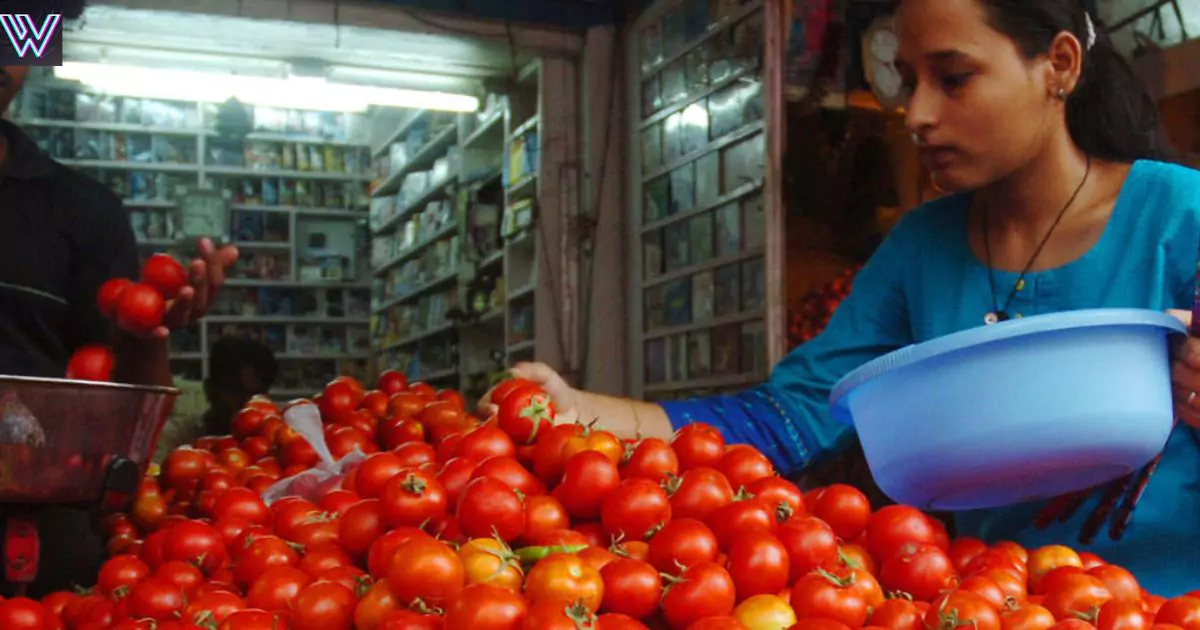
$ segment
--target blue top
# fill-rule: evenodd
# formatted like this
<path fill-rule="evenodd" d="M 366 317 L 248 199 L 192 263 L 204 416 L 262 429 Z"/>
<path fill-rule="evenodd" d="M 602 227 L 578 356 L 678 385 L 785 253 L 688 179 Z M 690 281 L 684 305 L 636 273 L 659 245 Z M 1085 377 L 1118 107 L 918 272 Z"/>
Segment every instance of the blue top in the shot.
<path fill-rule="evenodd" d="M 831 389 L 838 379 L 871 359 L 901 347 L 981 325 L 985 314 L 993 308 L 987 268 L 971 251 L 967 240 L 969 195 L 959 194 L 927 203 L 904 216 L 855 279 L 851 295 L 839 306 L 824 333 L 791 352 L 774 370 L 768 382 L 739 394 L 661 403 L 675 427 L 700 420 L 715 425 L 730 441 L 754 445 L 770 458 L 781 473 L 793 472 L 844 447 L 853 429 L 833 419 L 827 402 Z M 1191 309 L 1200 239 L 1200 171 L 1153 161 L 1139 161 L 1131 168 L 1101 239 L 1080 258 L 1063 266 L 1026 275 L 1025 285 L 1007 309 L 1012 314 L 1031 315 L 1087 308 Z M 958 533 L 990 541 L 1013 540 L 1030 548 L 1063 543 L 1132 570 L 1146 590 L 1169 598 L 1200 587 L 1200 439 L 1195 431 L 1181 426 L 1170 438 L 1161 464 L 1149 484 L 1123 539 L 1113 543 L 1103 530 L 1087 548 L 1078 544 L 1078 534 L 1099 498 L 1094 496 L 1068 521 L 1038 531 L 1031 524 L 1045 502 L 956 514 Z M 996 287 L 1013 287 L 1020 274 L 996 270 Z"/>

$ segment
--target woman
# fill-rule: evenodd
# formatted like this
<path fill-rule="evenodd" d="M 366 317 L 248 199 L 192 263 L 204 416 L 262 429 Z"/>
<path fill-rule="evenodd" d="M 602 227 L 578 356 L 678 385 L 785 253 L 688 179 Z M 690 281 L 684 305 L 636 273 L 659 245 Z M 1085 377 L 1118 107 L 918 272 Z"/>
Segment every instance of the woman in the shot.
<path fill-rule="evenodd" d="M 653 405 L 575 391 L 543 364 L 517 365 L 513 372 L 543 383 L 565 415 L 597 416 L 616 431 L 666 437 L 680 426 L 698 420 L 716 425 L 730 442 L 752 443 L 770 457 L 781 472 L 794 472 L 840 449 L 852 431 L 830 418 L 826 400 L 833 384 L 852 369 L 893 349 L 1010 317 L 1095 307 L 1190 308 L 1200 239 L 1200 173 L 1168 163 L 1154 104 L 1105 35 L 1098 32 L 1079 0 L 903 0 L 896 16 L 900 45 L 898 65 L 912 92 L 905 120 L 938 187 L 952 194 L 908 213 L 856 278 L 852 295 L 841 305 L 823 335 L 795 350 L 778 365 L 767 383 L 739 394 Z M 1084 548 L 1134 571 L 1148 591 L 1171 597 L 1200 586 L 1195 567 L 1200 566 L 1200 442 L 1193 427 L 1200 427 L 1200 341 L 1190 340 L 1179 348 L 1173 368 L 1177 411 L 1190 426 L 1176 430 L 1124 536 L 1116 543 L 1103 533 Z M 1032 526 L 1045 503 L 956 514 L 957 532 L 991 541 L 1011 539 L 1030 547 L 1053 543 L 1074 544 L 1099 499 L 1092 497 L 1069 518 L 1041 530 Z"/>

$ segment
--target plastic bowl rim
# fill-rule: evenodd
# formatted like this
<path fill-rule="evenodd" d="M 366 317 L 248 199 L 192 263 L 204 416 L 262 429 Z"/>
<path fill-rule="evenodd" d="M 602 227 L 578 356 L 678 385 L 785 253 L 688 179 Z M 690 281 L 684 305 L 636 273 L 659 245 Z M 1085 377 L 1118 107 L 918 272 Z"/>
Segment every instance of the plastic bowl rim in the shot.
<path fill-rule="evenodd" d="M 994 342 L 1067 329 L 1074 329 L 1137 325 L 1164 328 L 1170 333 L 1187 334 L 1187 328 L 1179 319 L 1167 313 L 1149 309 L 1123 308 L 1106 308 L 1102 309 L 1085 309 L 1045 314 L 1010 320 L 992 325 L 982 325 L 903 347 L 871 360 L 842 377 L 833 387 L 828 400 L 831 411 L 835 418 L 846 424 L 853 424 L 846 408 L 848 395 L 860 386 L 884 374 L 936 357 Z M 898 361 L 895 355 L 902 355 Z"/>
<path fill-rule="evenodd" d="M 78 389 L 87 389 L 125 391 L 172 396 L 177 396 L 181 394 L 181 390 L 177 388 L 164 386 L 131 384 L 101 381 L 92 381 L 72 379 L 7 375 L 0 375 L 0 386 L 7 383 L 29 385 L 37 385 Z"/>

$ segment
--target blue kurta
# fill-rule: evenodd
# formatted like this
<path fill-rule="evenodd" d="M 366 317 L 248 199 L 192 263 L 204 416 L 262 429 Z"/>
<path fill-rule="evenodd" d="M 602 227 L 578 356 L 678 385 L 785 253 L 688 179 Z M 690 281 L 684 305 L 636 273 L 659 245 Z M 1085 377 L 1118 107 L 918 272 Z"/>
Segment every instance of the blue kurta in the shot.
<path fill-rule="evenodd" d="M 959 194 L 930 202 L 905 215 L 854 280 L 853 289 L 821 335 L 791 352 L 773 371 L 770 381 L 743 393 L 662 404 L 676 427 L 698 420 L 714 424 L 730 441 L 752 444 L 769 456 L 781 472 L 792 472 L 843 447 L 853 430 L 831 418 L 827 398 L 836 381 L 865 362 L 903 346 L 983 325 L 983 316 L 994 307 L 986 268 L 971 251 L 967 240 L 969 194 Z M 1200 239 L 1200 172 L 1154 161 L 1138 161 L 1130 171 L 1101 239 L 1082 257 L 1064 266 L 1026 275 L 1024 286 L 1006 310 L 1025 316 L 1077 309 L 1119 307 L 1191 310 Z M 1091 552 L 1133 571 L 1147 590 L 1169 598 L 1200 587 L 1200 439 L 1194 429 L 1177 428 L 1122 540 L 1113 543 L 1104 530 L 1088 548 L 1078 545 L 1077 536 L 1099 496 L 1077 510 L 1073 519 L 1038 531 L 1031 524 L 1044 502 L 957 514 L 958 533 L 991 541 L 1011 539 L 1031 548 L 1056 542 Z M 1020 274 L 995 271 L 997 298 L 1002 304 Z"/>

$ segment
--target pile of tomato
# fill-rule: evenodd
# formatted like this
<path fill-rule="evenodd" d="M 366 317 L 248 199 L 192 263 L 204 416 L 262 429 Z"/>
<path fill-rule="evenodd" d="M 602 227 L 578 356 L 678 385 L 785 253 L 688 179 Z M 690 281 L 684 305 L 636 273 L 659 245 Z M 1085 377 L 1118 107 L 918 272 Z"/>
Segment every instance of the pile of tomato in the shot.
<path fill-rule="evenodd" d="M 790 346 L 795 347 L 813 339 L 825 329 L 837 308 L 849 295 L 854 279 L 862 265 L 846 269 L 819 290 L 811 292 L 804 296 L 797 307 L 790 312 L 789 317 L 788 337 Z"/>
<path fill-rule="evenodd" d="M 466 410 L 461 397 L 388 372 L 372 391 L 346 376 L 333 381 L 317 396 L 281 407 L 256 397 L 234 420 L 231 435 L 210 437 L 174 452 L 144 480 L 130 511 L 105 520 L 111 555 L 89 590 L 55 593 L 37 602 L 17 597 L 0 603 L 0 626 L 6 629 L 135 630 L 539 630 L 722 629 L 889 630 L 1200 629 L 1200 593 L 1168 600 L 1143 591 L 1132 574 L 1093 555 L 1057 545 L 1029 550 L 1009 542 L 950 539 L 940 522 L 908 506 L 873 509 L 860 491 L 840 484 L 805 492 L 776 473 L 767 457 L 749 446 L 726 444 L 720 433 L 705 424 L 688 425 L 669 439 L 621 439 L 594 423 L 555 424 L 553 405 L 544 391 L 526 380 L 506 380 L 491 395 L 499 413 L 482 423 Z M 284 497 L 267 506 L 262 491 L 320 462 L 312 446 L 282 420 L 288 405 L 318 405 L 328 447 L 336 458 L 360 451 L 368 456 L 321 497 Z"/>

